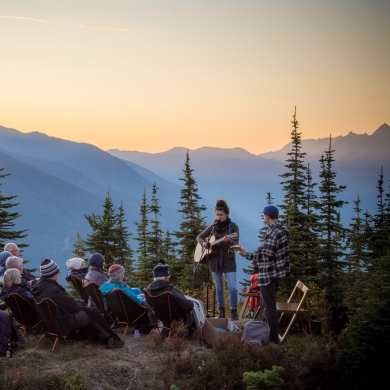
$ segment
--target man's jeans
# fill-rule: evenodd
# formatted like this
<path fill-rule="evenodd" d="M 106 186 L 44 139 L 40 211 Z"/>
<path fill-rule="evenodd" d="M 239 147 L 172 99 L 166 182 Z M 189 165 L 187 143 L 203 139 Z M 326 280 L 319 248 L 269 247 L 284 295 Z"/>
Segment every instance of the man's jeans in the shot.
<path fill-rule="evenodd" d="M 260 286 L 261 299 L 261 303 L 259 312 L 267 319 L 268 324 L 270 328 L 270 341 L 273 343 L 279 343 L 278 330 L 278 315 L 276 305 L 276 295 L 281 279 L 274 279 L 271 283 L 265 286 Z"/>
<path fill-rule="evenodd" d="M 230 305 L 231 309 L 237 309 L 237 302 L 238 292 L 236 286 L 236 272 L 229 272 L 225 274 L 227 282 L 230 295 Z M 212 272 L 212 276 L 215 284 L 218 303 L 218 307 L 225 307 L 224 297 L 223 278 L 223 273 L 219 272 Z"/>

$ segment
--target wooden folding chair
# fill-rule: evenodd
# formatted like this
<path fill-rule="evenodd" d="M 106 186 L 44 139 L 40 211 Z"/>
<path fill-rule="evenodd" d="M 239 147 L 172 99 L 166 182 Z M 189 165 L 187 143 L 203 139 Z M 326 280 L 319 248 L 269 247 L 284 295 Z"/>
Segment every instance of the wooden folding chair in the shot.
<path fill-rule="evenodd" d="M 293 315 L 287 327 L 282 334 L 279 334 L 279 339 L 282 343 L 294 322 L 298 317 L 300 325 L 301 332 L 303 328 L 303 317 L 307 315 L 308 321 L 309 334 L 312 335 L 311 322 L 311 316 L 309 299 L 310 289 L 306 286 L 300 281 L 298 281 L 295 286 L 287 302 L 276 302 L 278 314 L 280 312 L 279 321 L 279 325 L 285 313 Z"/>
<path fill-rule="evenodd" d="M 69 280 L 72 284 L 82 300 L 88 305 L 89 297 L 83 286 L 83 281 L 80 279 L 75 275 L 70 275 L 69 278 Z"/>
<path fill-rule="evenodd" d="M 53 342 L 52 351 L 54 351 L 59 339 L 64 340 L 68 345 L 69 343 L 64 335 L 61 335 L 55 321 L 56 317 L 56 313 L 57 305 L 54 301 L 48 298 L 44 298 L 40 301 L 35 301 L 43 323 L 44 329 L 44 333 L 39 339 L 36 344 L 37 344 L 42 340 L 44 336 L 48 335 Z"/>
<path fill-rule="evenodd" d="M 153 325 L 154 329 L 166 329 L 168 332 L 168 336 L 169 338 L 172 322 L 177 321 L 182 321 L 186 324 L 186 315 L 184 311 L 178 304 L 175 299 L 173 294 L 169 291 L 165 291 L 159 294 L 155 295 L 151 294 L 147 289 L 143 289 L 144 293 L 147 304 L 150 306 L 153 320 Z M 159 325 L 160 320 L 163 326 Z"/>
<path fill-rule="evenodd" d="M 123 325 L 125 326 L 125 330 L 123 334 L 125 336 L 129 326 L 135 325 L 136 329 L 143 324 L 147 324 L 148 320 L 148 311 L 147 307 L 139 304 L 132 299 L 121 289 L 115 288 L 108 294 L 104 295 L 108 306 L 114 319 L 114 323 L 119 326 Z"/>
<path fill-rule="evenodd" d="M 239 320 L 241 320 L 246 317 L 244 316 L 246 315 L 245 312 L 246 312 L 251 298 L 255 298 L 259 299 L 260 297 L 260 292 L 255 293 L 247 292 L 241 292 L 238 294 L 246 298 L 245 299 L 243 305 L 239 314 Z M 260 307 L 261 306 L 257 306 L 256 310 L 254 313 L 253 319 L 256 315 Z"/>
<path fill-rule="evenodd" d="M 16 292 L 11 292 L 8 296 L 5 301 L 13 316 L 16 321 L 18 326 L 23 332 L 23 337 L 28 337 L 27 332 L 31 332 L 37 330 L 41 330 L 43 334 L 43 325 L 35 302 L 32 303 Z"/>

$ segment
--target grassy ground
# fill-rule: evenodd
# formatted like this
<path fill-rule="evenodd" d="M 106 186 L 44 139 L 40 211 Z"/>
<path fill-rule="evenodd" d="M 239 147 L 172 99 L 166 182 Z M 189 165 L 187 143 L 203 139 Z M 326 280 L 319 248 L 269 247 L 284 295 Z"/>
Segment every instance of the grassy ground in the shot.
<path fill-rule="evenodd" d="M 134 338 L 131 330 L 125 337 L 125 347 L 109 351 L 102 343 L 74 340 L 68 345 L 62 341 L 56 346 L 55 352 L 51 352 L 51 344 L 50 339 L 43 339 L 40 344 L 35 345 L 36 340 L 31 336 L 24 345 L 20 346 L 11 359 L 0 358 L 0 371 L 1 375 L 0 384 L 0 389 L 123 389 L 163 389 L 167 388 L 165 369 L 171 358 L 170 356 L 176 355 L 175 346 L 161 348 L 161 341 L 153 335 L 148 340 L 146 334 L 139 338 Z M 181 359 L 185 359 L 185 354 L 199 355 L 200 360 L 204 355 L 209 354 L 211 350 L 195 341 L 185 341 L 185 346 L 180 346 Z"/>

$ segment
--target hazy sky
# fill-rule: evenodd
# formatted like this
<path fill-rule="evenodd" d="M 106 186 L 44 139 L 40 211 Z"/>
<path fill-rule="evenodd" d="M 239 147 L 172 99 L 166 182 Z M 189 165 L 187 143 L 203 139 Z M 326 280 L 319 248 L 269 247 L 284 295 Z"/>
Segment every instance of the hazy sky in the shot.
<path fill-rule="evenodd" d="M 385 122 L 390 123 L 390 1 L 274 0 L 159 0 L 46 0 L 0 0 L 0 125 L 26 132 L 37 131 L 61 138 L 93 144 L 105 150 L 112 148 L 160 153 L 177 145 L 193 149 L 205 146 L 229 148 L 239 146 L 255 154 L 279 149 L 290 141 L 291 120 L 295 105 L 303 139 L 342 135 L 352 132 L 370 134 Z"/>

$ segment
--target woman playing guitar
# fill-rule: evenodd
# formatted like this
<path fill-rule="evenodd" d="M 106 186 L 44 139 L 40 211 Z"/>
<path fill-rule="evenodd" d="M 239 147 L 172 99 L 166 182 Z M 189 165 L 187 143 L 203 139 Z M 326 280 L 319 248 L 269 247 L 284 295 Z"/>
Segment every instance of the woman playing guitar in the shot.
<path fill-rule="evenodd" d="M 226 202 L 221 199 L 216 200 L 215 212 L 216 218 L 215 222 L 204 230 L 197 238 L 198 243 L 206 249 L 208 245 L 207 238 L 213 236 L 216 240 L 224 238 L 219 244 L 212 247 L 212 251 L 209 257 L 209 268 L 213 278 L 216 290 L 219 309 L 219 314 L 218 318 L 225 318 L 225 309 L 223 285 L 223 274 L 225 274 L 228 286 L 230 296 L 231 316 L 231 320 L 237 320 L 237 299 L 238 293 L 236 283 L 236 267 L 235 252 L 230 246 L 238 244 L 239 227 L 229 218 L 230 210 Z M 234 232 L 236 237 L 234 239 L 231 237 Z"/>

